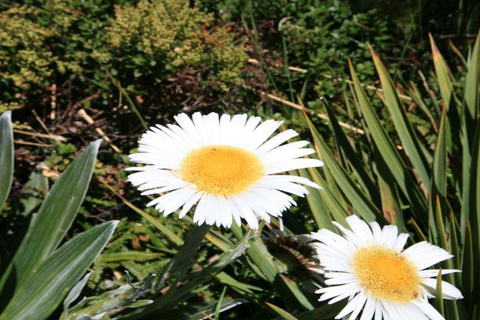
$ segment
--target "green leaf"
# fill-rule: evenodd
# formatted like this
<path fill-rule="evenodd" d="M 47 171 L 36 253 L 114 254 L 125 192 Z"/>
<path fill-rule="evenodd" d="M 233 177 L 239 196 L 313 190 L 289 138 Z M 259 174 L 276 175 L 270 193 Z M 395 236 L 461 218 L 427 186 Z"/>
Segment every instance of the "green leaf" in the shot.
<path fill-rule="evenodd" d="M 296 317 L 300 320 L 327 320 L 334 319 L 337 314 L 345 307 L 346 303 L 346 299 L 333 304 L 326 304 L 313 310 L 298 314 Z M 279 318 L 274 320 L 280 320 Z"/>
<path fill-rule="evenodd" d="M 220 272 L 215 276 L 216 280 L 232 289 L 243 294 L 244 293 L 253 294 L 255 290 L 256 291 L 261 291 L 264 290 L 260 287 L 245 283 L 237 281 L 237 280 L 226 273 L 224 272 Z"/>
<path fill-rule="evenodd" d="M 436 112 L 438 105 L 434 99 L 433 103 L 435 107 L 433 111 L 432 108 L 426 104 L 426 103 L 420 92 L 419 88 L 417 86 L 414 82 L 410 82 L 410 88 L 408 89 L 409 95 L 413 100 L 415 104 L 419 107 L 420 110 L 424 112 L 429 119 L 435 131 L 438 126 L 438 118 L 441 112 Z M 427 159 L 429 163 L 432 161 L 432 156 L 428 149 L 425 148 L 425 145 L 421 145 L 423 152 Z M 431 90 L 428 91 L 431 92 Z"/>
<path fill-rule="evenodd" d="M 150 274 L 140 282 L 133 284 L 135 285 L 127 284 L 112 290 L 107 291 L 98 296 L 90 297 L 85 298 L 76 305 L 68 310 L 68 316 L 64 313 L 62 316 L 61 320 L 71 320 L 100 319 L 102 315 L 111 310 L 119 308 L 138 307 L 137 302 L 144 300 L 140 303 L 141 307 L 152 303 L 152 301 L 143 299 L 146 293 L 147 293 L 153 290 L 152 282 L 155 276 L 154 274 Z"/>
<path fill-rule="evenodd" d="M 5 202 L 9 193 L 13 177 L 14 154 L 13 137 L 13 133 L 11 123 L 11 111 L 5 111 L 0 117 L 0 162 L 1 166 L 0 175 L 0 214 L 2 211 L 2 209 Z"/>
<path fill-rule="evenodd" d="M 308 310 L 312 310 L 315 308 L 312 304 L 301 290 L 299 285 L 294 281 L 283 275 L 283 274 L 279 273 L 278 275 L 282 281 L 282 285 L 284 284 L 287 288 L 288 286 L 288 291 L 292 293 L 301 305 Z"/>
<path fill-rule="evenodd" d="M 476 144 L 473 149 L 472 156 L 470 188 L 468 189 L 470 201 L 469 221 L 471 225 L 472 240 L 473 262 L 470 266 L 472 270 L 479 270 L 480 266 L 480 117 L 477 121 L 477 129 L 473 140 Z M 480 277 L 476 271 L 472 280 L 475 289 L 480 287 Z M 476 298 L 480 296 L 477 289 Z"/>
<path fill-rule="evenodd" d="M 108 242 L 119 221 L 109 221 L 88 230 L 74 237 L 54 252 L 36 268 L 35 272 L 29 275 L 17 288 L 12 299 L 5 310 L 0 317 L 1 320 L 19 319 L 30 320 L 38 320 L 47 318 L 56 308 L 71 289 L 78 281 L 95 259 L 100 253 Z"/>
<path fill-rule="evenodd" d="M 163 256 L 163 253 L 149 252 L 138 251 L 132 250 L 122 252 L 104 253 L 101 258 L 101 263 L 109 263 L 123 261 L 147 261 L 151 260 L 156 259 Z"/>
<path fill-rule="evenodd" d="M 330 213 L 332 218 L 336 221 L 340 223 L 345 226 L 347 225 L 345 219 L 349 214 L 341 203 L 339 202 L 337 197 L 331 192 L 331 188 L 319 173 L 316 168 L 309 168 L 308 171 L 309 172 L 313 182 L 325 187 L 321 190 L 316 191 L 322 198 Z M 328 229 L 334 231 L 332 223 L 332 228 Z"/>
<path fill-rule="evenodd" d="M 357 154 L 349 142 L 346 136 L 335 117 L 331 107 L 327 104 L 326 99 L 322 99 L 330 121 L 329 122 L 335 135 L 335 141 L 340 149 L 342 150 L 346 160 L 351 164 L 351 168 L 355 174 L 355 176 L 373 203 L 378 206 L 380 203 L 380 195 L 377 187 L 373 181 L 371 177 L 367 172 L 364 167 L 357 155 Z"/>
<path fill-rule="evenodd" d="M 466 232 L 463 251 L 462 258 L 462 291 L 466 299 L 471 300 L 471 297 L 475 296 L 474 292 L 478 292 L 475 280 L 479 276 L 476 276 L 475 265 L 479 260 L 478 252 L 473 252 L 479 244 L 474 245 L 474 241 L 470 224 L 467 223 Z M 475 304 L 475 301 L 468 301 L 469 302 Z M 476 267 L 478 271 L 478 263 Z"/>
<path fill-rule="evenodd" d="M 434 63 L 435 72 L 443 102 L 443 107 L 447 107 L 447 116 L 449 119 L 449 125 L 447 137 L 448 141 L 448 148 L 451 152 L 460 154 L 463 147 L 461 139 L 461 134 L 464 128 L 462 129 L 461 124 L 465 119 L 462 120 L 460 115 L 462 110 L 461 103 L 457 101 L 453 87 L 451 73 L 443 57 L 436 46 L 432 36 L 429 34 L 432 51 L 432 55 Z"/>
<path fill-rule="evenodd" d="M 441 270 L 440 270 L 437 277 L 436 287 L 435 298 L 435 305 L 436 309 L 442 314 L 443 317 L 445 315 L 443 301 L 442 281 L 442 275 Z"/>
<path fill-rule="evenodd" d="M 374 148 L 374 155 L 378 177 L 379 186 L 382 202 L 382 209 L 383 215 L 388 222 L 397 226 L 400 232 L 404 232 L 405 230 L 403 214 L 401 207 L 400 198 L 394 178 L 389 170 L 387 165 L 377 149 L 378 148 Z"/>
<path fill-rule="evenodd" d="M 220 314 L 222 305 L 226 291 L 227 287 L 224 287 L 220 297 L 219 297 L 215 310 L 215 319 L 220 319 Z"/>
<path fill-rule="evenodd" d="M 210 227 L 209 225 L 205 224 L 201 225 L 193 225 L 187 234 L 184 243 L 172 259 L 157 276 L 155 286 L 158 289 L 162 288 L 166 280 L 174 278 L 178 280 L 182 279 L 185 274 L 195 261 L 194 256 L 196 255 L 201 244 Z"/>
<path fill-rule="evenodd" d="M 380 153 L 400 188 L 411 204 L 414 209 L 414 213 L 423 224 L 427 226 L 427 214 L 428 214 L 426 202 L 421 192 L 410 168 L 407 167 L 399 153 L 382 126 L 378 116 L 373 109 L 361 84 L 356 74 L 350 61 L 349 64 L 355 91 L 359 106 L 372 137 Z"/>
<path fill-rule="evenodd" d="M 273 304 L 266 302 L 265 303 L 266 305 L 272 309 L 276 313 L 281 316 L 282 319 L 289 320 L 298 320 L 298 319 L 283 309 Z"/>
<path fill-rule="evenodd" d="M 468 69 L 467 74 L 465 80 L 465 93 L 464 98 L 467 108 L 465 108 L 467 123 L 470 124 L 476 120 L 480 107 L 479 104 L 479 87 L 480 79 L 479 81 L 480 63 L 480 33 L 478 33 L 475 45 L 468 64 Z"/>
<path fill-rule="evenodd" d="M 262 240 L 259 236 L 251 245 L 247 252 L 248 256 L 265 276 L 282 298 L 286 304 L 290 308 L 298 310 L 304 310 L 302 309 L 312 310 L 313 306 L 305 295 L 293 281 L 281 275 L 274 262 L 274 257 L 269 252 Z"/>
<path fill-rule="evenodd" d="M 132 303 L 125 307 L 128 308 L 138 308 L 143 307 L 149 305 L 153 303 L 153 300 L 149 300 L 148 299 L 144 300 L 138 300 Z"/>
<path fill-rule="evenodd" d="M 435 239 L 434 243 L 439 243 L 438 234 L 443 232 L 443 229 L 438 230 L 436 223 L 439 214 L 446 213 L 447 174 L 447 143 L 446 134 L 447 130 L 446 115 L 446 108 L 444 108 L 442 115 L 434 156 L 432 181 L 431 186 L 429 204 L 429 227 Z M 440 213 L 436 212 L 440 210 Z"/>
<path fill-rule="evenodd" d="M 453 92 L 453 87 L 452 82 L 449 76 L 450 72 L 447 65 L 440 52 L 436 46 L 433 38 L 431 34 L 429 34 L 433 60 L 436 73 L 440 89 L 441 95 L 446 107 L 449 107 Z"/>
<path fill-rule="evenodd" d="M 318 147 L 318 152 L 319 156 L 325 163 L 325 168 L 330 171 L 333 177 L 344 194 L 352 204 L 358 214 L 368 222 L 376 220 L 377 217 L 382 217 L 382 215 L 378 209 L 352 179 L 346 171 L 338 162 L 326 144 L 321 136 L 306 115 L 305 116 L 309 127 L 314 139 L 316 147 Z"/>
<path fill-rule="evenodd" d="M 37 165 L 33 172 L 29 175 L 29 180 L 25 186 L 22 190 L 22 194 L 25 196 L 20 199 L 20 201 L 23 205 L 24 209 L 20 214 L 24 216 L 28 216 L 31 213 L 41 204 L 44 199 L 48 194 L 49 189 L 49 185 L 48 178 L 43 175 L 40 169 L 39 170 L 40 165 Z"/>
<path fill-rule="evenodd" d="M 463 149 L 462 195 L 461 218 L 460 218 L 462 241 L 465 237 L 466 224 L 470 210 L 471 195 L 470 188 L 472 157 L 472 152 L 474 148 L 479 142 L 477 139 L 475 142 L 475 132 L 476 122 L 480 107 L 479 90 L 480 81 L 479 77 L 480 67 L 480 33 L 479 33 L 471 56 L 468 63 L 468 71 L 465 79 L 464 110 L 462 121 L 462 139 Z"/>
<path fill-rule="evenodd" d="M 383 64 L 374 50 L 370 46 L 370 50 L 381 82 L 386 104 L 390 113 L 392 122 L 394 123 L 396 130 L 406 154 L 409 158 L 413 166 L 418 173 L 420 179 L 428 190 L 430 187 L 430 167 L 424 155 L 417 137 L 409 120 L 403 105 L 398 96 L 392 80 Z"/>
<path fill-rule="evenodd" d="M 63 308 L 65 316 L 65 317 L 68 316 L 68 309 L 71 303 L 77 299 L 88 281 L 92 273 L 90 272 L 85 275 L 70 291 L 64 300 L 63 304 Z M 63 316 L 62 314 L 62 318 L 63 320 Z"/>
<path fill-rule="evenodd" d="M 309 192 L 306 196 L 309 206 L 318 229 L 325 228 L 334 231 L 334 226 L 332 222 L 330 214 L 322 198 L 321 194 L 323 191 L 322 189 L 318 190 L 310 188 Z M 299 169 L 299 175 L 308 179 L 312 180 L 311 176 L 307 173 L 309 172 L 305 169 Z"/>
<path fill-rule="evenodd" d="M 17 279 L 17 284 L 21 284 L 32 272 L 35 272 L 41 262 L 47 258 L 57 247 L 74 220 L 84 198 L 91 178 L 98 150 L 101 140 L 97 140 L 85 149 L 71 164 L 54 185 L 47 197 L 40 208 L 34 222 L 30 226 L 27 233 L 14 257 L 14 266 Z"/>
<path fill-rule="evenodd" d="M 189 277 L 183 278 L 176 276 L 175 282 L 181 281 L 182 285 L 178 287 L 172 284 L 166 294 L 155 300 L 154 303 L 138 313 L 131 315 L 133 316 L 126 319 L 142 319 L 151 318 L 154 314 L 160 319 L 166 319 L 165 314 L 170 312 L 171 308 L 176 305 L 178 302 L 192 294 L 192 291 L 197 290 L 201 285 L 210 280 L 225 267 L 236 260 L 239 257 L 255 242 L 256 235 L 252 235 L 250 229 L 238 243 L 233 246 L 228 250 L 221 254 L 219 258 L 209 264 L 199 273 L 192 273 Z M 190 247 L 191 245 L 198 246 L 187 239 L 184 246 L 180 250 L 185 247 Z M 195 260 L 191 258 L 188 265 L 192 265 Z M 191 250 L 191 247 L 184 250 Z"/>
<path fill-rule="evenodd" d="M 150 319 L 175 320 L 192 320 L 209 319 L 213 319 L 215 305 L 208 301 L 204 302 L 194 303 L 193 302 L 183 305 L 176 306 L 167 310 L 162 310 L 157 313 L 152 314 Z M 220 312 L 224 312 L 242 304 L 248 303 L 248 301 L 243 299 L 227 299 L 222 302 Z M 148 319 L 141 314 L 137 317 L 128 317 L 125 319 Z"/>

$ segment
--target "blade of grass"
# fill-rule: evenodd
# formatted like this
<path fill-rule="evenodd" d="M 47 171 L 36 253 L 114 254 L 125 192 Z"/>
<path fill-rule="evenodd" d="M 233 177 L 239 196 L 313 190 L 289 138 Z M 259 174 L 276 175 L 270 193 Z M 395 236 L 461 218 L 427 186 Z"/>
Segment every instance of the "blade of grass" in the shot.
<path fill-rule="evenodd" d="M 467 123 L 470 123 L 476 119 L 480 109 L 479 102 L 479 87 L 480 79 L 479 81 L 480 63 L 480 31 L 477 36 L 476 40 L 470 59 L 468 63 L 468 69 L 467 74 L 465 80 L 465 93 L 464 98 L 466 106 L 465 110 L 467 113 Z"/>
<path fill-rule="evenodd" d="M 391 115 L 391 119 L 394 124 L 403 147 L 413 166 L 417 171 L 421 181 L 429 190 L 430 186 L 430 166 L 423 154 L 420 144 L 406 113 L 402 103 L 398 96 L 392 80 L 389 75 L 385 67 L 374 50 L 370 46 L 370 51 L 379 76 L 381 81 L 387 108 Z"/>
<path fill-rule="evenodd" d="M 370 176 L 367 172 L 347 138 L 334 115 L 333 111 L 325 99 L 321 99 L 324 105 L 335 137 L 335 141 L 338 146 L 344 153 L 356 177 L 371 200 L 375 205 L 379 206 L 381 202 L 379 193 L 377 187 Z M 322 96 L 318 90 L 316 91 Z"/>
<path fill-rule="evenodd" d="M 447 140 L 446 136 L 447 128 L 446 107 L 445 107 L 442 114 L 439 131 L 434 156 L 432 182 L 430 191 L 429 208 L 429 229 L 433 236 L 435 245 L 442 242 L 438 237 L 444 238 L 438 233 L 443 233 L 443 229 L 438 230 L 436 222 L 439 216 L 443 219 L 442 213 L 445 214 L 447 205 L 446 203 L 447 189 Z"/>
<path fill-rule="evenodd" d="M 287 320 L 298 320 L 298 319 L 283 309 L 271 303 L 265 302 L 265 304 L 269 307 L 276 313 L 281 316 L 282 319 Z"/>
<path fill-rule="evenodd" d="M 330 215 L 326 206 L 322 198 L 321 194 L 324 190 L 319 190 L 311 189 L 306 196 L 309 206 L 318 229 L 325 228 L 334 231 L 334 226 L 332 223 Z M 299 169 L 299 175 L 308 179 L 312 180 L 311 176 L 306 169 Z"/>
<path fill-rule="evenodd" d="M 442 316 L 445 316 L 445 313 L 443 301 L 442 281 L 442 274 L 440 269 L 437 278 L 436 286 L 435 299 L 435 306 Z"/>
<path fill-rule="evenodd" d="M 450 73 L 446 64 L 441 54 L 436 46 L 435 42 L 431 34 L 429 34 L 433 60 L 439 86 L 442 98 L 442 99 L 447 107 L 450 105 L 450 99 L 452 98 L 453 90 L 453 86 L 449 75 Z"/>
<path fill-rule="evenodd" d="M 462 154 L 462 140 L 461 135 L 462 131 L 461 123 L 463 122 L 461 119 L 462 107 L 461 103 L 457 101 L 453 87 L 451 76 L 451 73 L 443 57 L 436 46 L 432 36 L 429 34 L 436 76 L 444 105 L 447 109 L 447 116 L 449 120 L 449 125 L 447 138 L 448 140 L 448 149 L 455 154 Z"/>
<path fill-rule="evenodd" d="M 304 113 L 305 120 L 306 119 L 316 145 L 319 150 L 319 156 L 325 163 L 326 168 L 331 171 L 332 175 L 344 194 L 358 213 L 363 218 L 368 222 L 373 221 L 383 216 L 380 212 L 360 188 L 356 184 L 345 170 L 338 162 L 327 146 L 322 137 L 318 132 L 306 114 Z"/>
<path fill-rule="evenodd" d="M 480 270 L 480 119 L 477 119 L 477 123 L 475 135 L 473 140 L 475 143 L 472 154 L 471 178 L 471 182 L 469 190 L 470 194 L 469 196 L 470 200 L 470 213 L 469 220 L 471 223 L 471 228 L 473 240 L 472 243 L 474 255 L 474 263 L 470 266 L 474 270 Z M 474 287 L 479 289 L 480 283 L 480 276 L 476 272 L 473 279 Z M 477 291 L 476 295 L 480 300 L 480 292 Z"/>
<path fill-rule="evenodd" d="M 476 289 L 475 282 L 476 274 L 478 270 L 478 259 L 480 258 L 478 252 L 475 250 L 478 245 L 474 245 L 474 240 L 471 227 L 469 222 L 467 221 L 464 244 L 463 253 L 461 257 L 462 259 L 462 291 L 465 297 L 467 306 L 468 305 L 476 304 L 476 301 L 479 301 L 480 295 Z"/>
<path fill-rule="evenodd" d="M 309 168 L 308 171 L 314 182 L 321 186 L 325 186 L 323 190 L 316 191 L 319 193 L 328 209 L 333 219 L 338 222 L 345 226 L 349 226 L 344 219 L 349 216 L 349 214 L 345 209 L 345 208 L 342 204 L 338 202 L 338 198 L 332 193 L 330 188 L 325 181 L 316 168 Z"/>
<path fill-rule="evenodd" d="M 474 147 L 479 141 L 474 141 L 476 121 L 479 111 L 480 105 L 478 88 L 480 83 L 479 77 L 480 67 L 480 34 L 479 32 L 472 54 L 468 63 L 468 69 L 465 81 L 464 110 L 464 115 L 462 121 L 463 126 L 462 129 L 463 133 L 462 138 L 463 147 L 462 160 L 463 167 L 462 178 L 462 200 L 460 224 L 461 228 L 462 244 L 465 237 L 466 224 L 470 210 L 471 195 L 469 189 L 471 182 L 472 151 Z"/>
<path fill-rule="evenodd" d="M 222 292 L 218 300 L 215 310 L 215 319 L 218 320 L 220 319 L 220 314 L 224 297 L 226 292 L 227 287 L 224 287 Z"/>
<path fill-rule="evenodd" d="M 422 96 L 418 87 L 414 82 L 410 82 L 410 87 L 408 90 L 410 95 L 415 103 L 423 112 L 429 119 L 432 125 L 433 131 L 438 132 L 438 124 L 439 120 L 435 118 L 434 114 L 426 104 L 424 99 Z M 429 162 L 430 164 L 433 158 L 431 154 L 427 149 L 423 148 L 424 154 L 427 159 L 428 164 Z M 422 148 L 424 146 L 421 144 Z"/>
<path fill-rule="evenodd" d="M 225 285 L 241 294 L 254 294 L 254 291 L 262 291 L 264 290 L 260 287 L 238 281 L 236 280 L 230 276 L 225 272 L 219 272 L 215 277 L 221 284 Z"/>
<path fill-rule="evenodd" d="M 376 166 L 379 175 L 377 175 L 382 202 L 382 210 L 384 218 L 391 224 L 397 225 L 399 232 L 404 232 L 405 230 L 403 214 L 401 207 L 400 198 L 394 178 L 389 170 L 387 165 L 377 149 L 374 147 L 374 154 Z"/>
<path fill-rule="evenodd" d="M 11 123 L 11 111 L 5 111 L 0 117 L 0 163 L 2 167 L 0 171 L 0 213 L 2 212 L 3 206 L 6 200 L 9 193 L 13 177 L 14 155 L 13 137 L 13 133 Z"/>
<path fill-rule="evenodd" d="M 398 151 L 390 139 L 382 126 L 380 121 L 377 115 L 374 111 L 369 101 L 353 68 L 351 61 L 349 59 L 349 64 L 352 77 L 354 84 L 355 93 L 358 100 L 358 106 L 362 112 L 364 118 L 373 139 L 389 168 L 398 185 L 409 201 L 412 207 L 415 215 L 420 220 L 423 225 L 427 225 L 428 212 L 426 202 L 422 194 L 410 168 L 406 166 Z"/>
<path fill-rule="evenodd" d="M 189 230 L 185 238 L 185 242 L 179 249 L 172 259 L 159 273 L 156 278 L 154 287 L 157 289 L 161 289 L 164 285 L 166 281 L 174 278 L 179 281 L 181 280 L 188 270 L 195 262 L 194 256 L 197 254 L 202 242 L 210 227 L 209 225 L 204 224 L 199 226 L 195 225 Z M 172 295 L 175 290 L 172 288 L 177 288 L 174 284 L 167 294 L 168 295 Z"/>
<path fill-rule="evenodd" d="M 125 96 L 130 106 L 133 110 L 135 114 L 140 121 L 145 130 L 148 130 L 148 126 L 135 104 L 126 91 L 122 86 L 119 80 L 118 80 L 111 74 L 109 70 L 105 69 L 107 75 L 123 96 Z"/>
<path fill-rule="evenodd" d="M 456 216 L 454 212 L 450 212 L 449 217 L 451 227 L 450 240 L 451 245 L 450 246 L 452 255 L 454 256 L 452 259 L 452 264 L 457 270 L 461 267 L 463 251 L 463 247 L 461 247 L 459 241 L 458 232 L 460 229 L 458 221 Z M 461 273 L 454 274 L 456 284 L 459 285 L 462 283 L 461 278 Z"/>

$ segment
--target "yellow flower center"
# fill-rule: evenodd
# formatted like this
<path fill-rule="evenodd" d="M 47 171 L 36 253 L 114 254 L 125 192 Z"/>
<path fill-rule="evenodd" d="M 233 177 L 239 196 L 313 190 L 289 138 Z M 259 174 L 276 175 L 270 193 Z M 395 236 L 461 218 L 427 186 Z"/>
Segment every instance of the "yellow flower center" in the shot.
<path fill-rule="evenodd" d="M 181 164 L 179 171 L 182 179 L 195 185 L 197 189 L 212 194 L 226 196 L 238 194 L 265 175 L 265 170 L 263 165 L 257 156 L 253 153 L 237 147 L 222 145 L 209 145 L 193 150 L 186 155 Z"/>
<path fill-rule="evenodd" d="M 380 246 L 373 246 L 358 249 L 355 253 L 353 259 L 353 264 L 355 272 L 359 279 L 362 286 L 371 294 L 377 298 L 403 303 L 408 302 L 418 297 L 421 287 L 421 279 L 416 268 L 411 262 L 401 255 L 398 251 Z"/>

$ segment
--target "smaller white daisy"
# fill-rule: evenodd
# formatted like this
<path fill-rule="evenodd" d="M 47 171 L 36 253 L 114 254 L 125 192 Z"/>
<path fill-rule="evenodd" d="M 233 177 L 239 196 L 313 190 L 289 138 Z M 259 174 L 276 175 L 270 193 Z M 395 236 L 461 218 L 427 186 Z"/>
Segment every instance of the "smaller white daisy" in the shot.
<path fill-rule="evenodd" d="M 405 319 L 444 319 L 440 313 L 428 303 L 428 298 L 434 297 L 439 270 L 426 269 L 433 265 L 453 257 L 445 250 L 426 242 L 419 242 L 403 250 L 409 234 L 398 234 L 397 226 L 389 225 L 381 229 L 378 223 L 373 222 L 369 225 L 355 216 L 350 216 L 345 219 L 352 230 L 345 228 L 334 222 L 344 236 L 341 236 L 324 228 L 311 235 L 318 241 L 314 243 L 321 264 L 325 272 L 325 283 L 330 286 L 319 289 L 315 292 L 321 295 L 319 301 L 329 300 L 330 305 L 348 297 L 348 303 L 335 319 L 340 319 L 350 314 L 349 319 L 355 319 L 362 311 L 361 320 L 369 320 L 375 316 L 375 320 L 388 319 L 400 320 Z M 463 298 L 461 292 L 454 286 L 447 282 L 442 281 L 443 298 L 454 300 Z M 442 275 L 460 271 L 451 269 L 441 269 Z"/>
<path fill-rule="evenodd" d="M 258 218 L 270 222 L 270 216 L 278 217 L 295 202 L 287 193 L 303 196 L 308 193 L 306 186 L 319 189 L 318 185 L 305 178 L 281 173 L 296 169 L 323 166 L 322 161 L 303 157 L 316 152 L 312 149 L 304 148 L 309 142 L 301 141 L 283 144 L 288 140 L 298 135 L 294 130 L 286 130 L 271 138 L 270 137 L 282 122 L 271 120 L 261 121 L 260 117 L 249 117 L 245 114 L 231 116 L 225 114 L 220 117 L 217 113 L 202 115 L 197 112 L 190 118 L 185 114 L 176 115 L 177 125 L 151 127 L 142 137 L 139 143 L 138 153 L 130 155 L 131 161 L 146 165 L 142 167 L 129 168 L 130 171 L 139 171 L 128 176 L 128 180 L 146 195 L 158 195 L 155 199 L 148 204 L 167 215 L 183 207 L 179 214 L 180 219 L 196 204 L 193 219 L 195 223 L 230 227 L 233 220 L 240 226 L 243 217 L 251 228 L 258 229 Z"/>

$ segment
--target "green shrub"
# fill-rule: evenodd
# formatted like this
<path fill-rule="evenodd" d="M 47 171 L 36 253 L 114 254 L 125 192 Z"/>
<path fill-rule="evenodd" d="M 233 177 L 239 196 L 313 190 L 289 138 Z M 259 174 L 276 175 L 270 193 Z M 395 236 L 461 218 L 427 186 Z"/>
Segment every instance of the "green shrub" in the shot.
<path fill-rule="evenodd" d="M 211 14 L 204 13 L 195 8 L 189 8 L 189 1 L 154 1 L 150 2 L 139 2 L 135 8 L 133 5 L 115 6 L 115 19 L 108 29 L 108 42 L 114 51 L 115 57 L 127 67 L 137 65 L 134 71 L 134 78 L 150 73 L 158 83 L 163 80 L 165 76 L 170 76 L 187 68 L 207 68 L 202 76 L 202 81 L 214 80 L 218 81 L 222 88 L 228 92 L 228 82 L 241 83 L 241 70 L 246 59 L 246 55 L 241 47 L 235 47 L 231 45 L 233 38 L 223 28 L 214 28 L 211 32 L 207 28 L 212 24 L 213 18 Z"/>
<path fill-rule="evenodd" d="M 234 86 L 242 82 L 242 70 L 246 57 L 242 46 L 236 46 L 232 35 L 222 26 L 213 27 L 213 16 L 190 7 L 188 1 L 166 1 L 140 2 L 135 6 L 136 1 L 128 1 L 122 5 L 107 4 L 98 0 L 83 2 L 68 0 L 43 0 L 32 3 L 0 6 L 0 84 L 0 109 L 4 110 L 27 106 L 42 106 L 49 107 L 54 93 L 56 100 L 56 105 L 60 110 L 73 101 L 77 102 L 89 97 L 84 105 L 88 108 L 93 104 L 102 108 L 106 106 L 118 106 L 124 98 L 118 95 L 119 89 L 123 94 L 132 93 L 143 97 L 136 107 L 144 107 L 144 114 L 148 117 L 148 108 L 164 102 L 160 99 L 175 92 L 178 99 L 186 100 L 182 92 L 197 92 L 193 99 L 203 98 L 206 102 L 219 100 Z M 131 109 L 120 107 L 117 114 L 128 114 Z M 176 100 L 171 105 L 163 104 L 165 108 L 177 106 Z"/>

